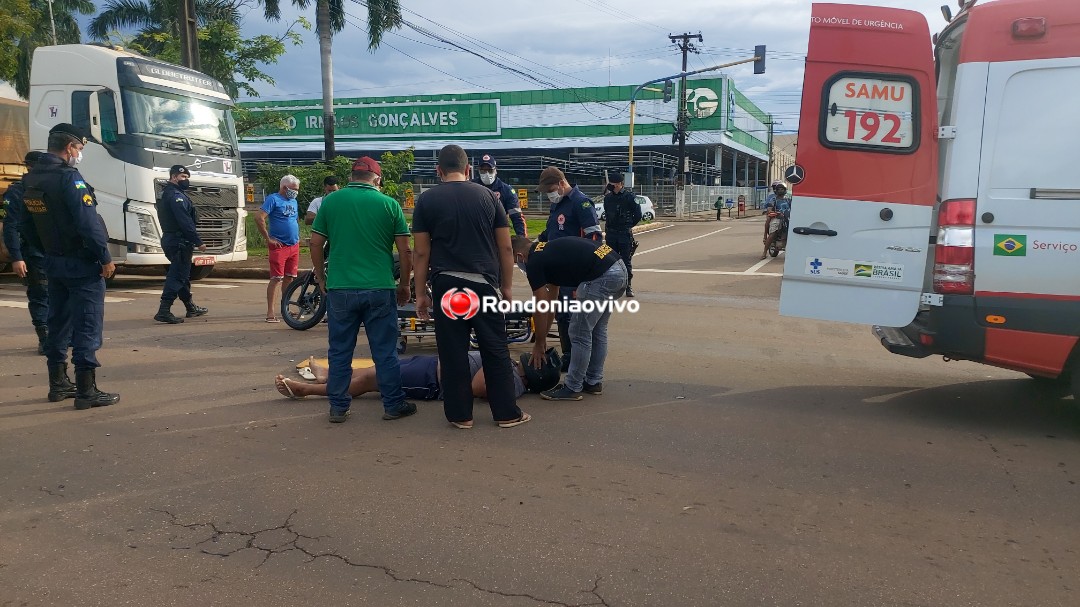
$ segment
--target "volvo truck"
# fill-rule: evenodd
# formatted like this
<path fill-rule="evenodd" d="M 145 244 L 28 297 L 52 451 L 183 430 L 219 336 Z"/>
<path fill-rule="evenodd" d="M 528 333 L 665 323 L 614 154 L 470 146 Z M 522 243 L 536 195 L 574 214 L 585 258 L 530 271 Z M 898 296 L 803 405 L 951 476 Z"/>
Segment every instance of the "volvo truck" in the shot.
<path fill-rule="evenodd" d="M 108 231 L 110 252 L 116 264 L 134 266 L 168 265 L 161 246 L 161 225 L 155 210 L 172 165 L 185 165 L 190 171 L 189 195 L 198 210 L 197 230 L 208 249 L 193 259 L 192 279 L 205 278 L 217 262 L 240 261 L 247 258 L 243 179 L 232 111 L 233 102 L 220 82 L 202 73 L 119 49 L 93 45 L 60 45 L 39 47 L 33 55 L 30 94 L 30 148 L 45 151 L 49 130 L 58 123 L 71 123 L 91 133 L 93 140 L 86 145 L 79 171 L 95 189 L 100 211 Z"/>

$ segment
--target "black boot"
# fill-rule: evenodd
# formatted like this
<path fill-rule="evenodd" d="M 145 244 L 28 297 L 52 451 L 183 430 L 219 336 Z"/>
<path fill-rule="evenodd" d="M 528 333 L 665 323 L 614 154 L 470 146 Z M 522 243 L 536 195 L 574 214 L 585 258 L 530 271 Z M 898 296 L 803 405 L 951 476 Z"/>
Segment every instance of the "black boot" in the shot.
<path fill-rule="evenodd" d="M 48 400 L 51 402 L 59 402 L 68 398 L 72 398 L 76 397 L 76 387 L 70 380 L 67 375 L 67 363 L 48 364 L 49 380 L 49 387 Z"/>
<path fill-rule="evenodd" d="M 184 322 L 183 318 L 175 316 L 171 313 L 171 302 L 167 302 L 162 300 L 157 313 L 154 317 L 154 320 L 160 322 L 170 324 L 178 324 Z"/>
<path fill-rule="evenodd" d="M 572 347 L 569 335 L 569 321 L 565 320 L 559 320 L 557 322 L 562 350 L 562 358 L 561 371 L 564 373 L 568 371 L 571 358 L 571 351 Z"/>
<path fill-rule="evenodd" d="M 39 355 L 45 355 L 45 345 L 48 335 L 48 330 L 47 326 L 41 325 L 43 326 L 35 326 L 35 330 L 39 341 L 38 350 Z"/>
<path fill-rule="evenodd" d="M 189 318 L 196 317 L 204 315 L 208 313 L 208 309 L 204 307 L 199 306 L 190 301 L 184 303 L 186 310 L 186 317 Z"/>
<path fill-rule="evenodd" d="M 120 398 L 119 394 L 108 393 L 100 391 L 96 385 L 96 368 L 75 368 L 75 375 L 77 391 L 74 405 L 76 409 L 83 410 L 91 408 L 116 404 Z"/>

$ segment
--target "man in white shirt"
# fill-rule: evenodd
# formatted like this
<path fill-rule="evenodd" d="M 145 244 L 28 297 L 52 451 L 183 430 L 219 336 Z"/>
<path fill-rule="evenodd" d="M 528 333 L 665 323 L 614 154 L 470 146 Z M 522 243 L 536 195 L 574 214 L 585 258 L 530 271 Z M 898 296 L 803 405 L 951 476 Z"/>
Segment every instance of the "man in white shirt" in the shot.
<path fill-rule="evenodd" d="M 324 197 L 320 196 L 312 200 L 307 209 L 304 221 L 308 225 L 312 224 Z M 339 186 L 339 179 L 335 176 L 331 175 L 324 178 L 323 182 L 324 190 L 324 196 L 341 188 Z"/>

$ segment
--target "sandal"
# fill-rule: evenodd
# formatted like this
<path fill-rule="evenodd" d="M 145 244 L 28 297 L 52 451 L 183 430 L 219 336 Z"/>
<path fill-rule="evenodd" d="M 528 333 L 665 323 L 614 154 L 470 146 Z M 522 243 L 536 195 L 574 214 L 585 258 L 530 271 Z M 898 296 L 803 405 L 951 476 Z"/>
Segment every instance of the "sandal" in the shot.
<path fill-rule="evenodd" d="M 509 428 L 517 426 L 526 423 L 532 419 L 528 413 L 523 412 L 520 418 L 514 420 L 498 421 L 496 422 L 499 428 Z"/>
<path fill-rule="evenodd" d="M 275 383 L 279 393 L 293 400 L 299 400 L 304 398 L 304 396 L 296 396 L 288 382 L 289 380 L 283 376 L 279 375 L 275 379 Z"/>

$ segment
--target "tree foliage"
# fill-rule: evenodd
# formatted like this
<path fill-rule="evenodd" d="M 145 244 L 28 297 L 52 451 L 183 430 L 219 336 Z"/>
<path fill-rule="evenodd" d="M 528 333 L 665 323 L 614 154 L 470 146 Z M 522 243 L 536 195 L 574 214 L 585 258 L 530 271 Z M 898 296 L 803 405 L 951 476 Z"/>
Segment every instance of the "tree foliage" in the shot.
<path fill-rule="evenodd" d="M 53 44 L 52 23 L 55 23 L 56 39 L 57 44 L 76 44 L 81 42 L 81 31 L 75 16 L 92 14 L 96 8 L 91 0 L 52 0 L 53 19 L 51 24 L 48 0 L 0 0 L 0 35 L 4 35 L 0 47 L 3 56 L 0 61 L 0 78 L 14 86 L 18 95 L 25 99 L 29 96 L 31 67 L 33 54 L 37 47 Z M 3 14 L 9 10 L 13 11 L 10 24 Z M 9 26 L 14 37 L 7 38 Z M 14 68 L 7 67 L 14 59 Z"/>
<path fill-rule="evenodd" d="M 257 165 L 256 181 L 263 187 L 264 192 L 269 193 L 278 191 L 281 178 L 288 174 L 296 176 L 300 181 L 300 192 L 297 199 L 302 214 L 306 212 L 307 205 L 315 198 L 323 195 L 323 179 L 330 175 L 336 176 L 342 184 L 349 182 L 351 177 L 352 159 L 344 156 L 339 156 L 329 161 L 321 161 L 305 166 L 292 166 L 279 164 L 261 163 Z M 381 156 L 382 180 L 381 191 L 403 203 L 411 189 L 411 184 L 401 182 L 402 176 L 411 169 L 414 163 L 414 154 L 411 148 L 401 152 L 386 152 Z"/>
<path fill-rule="evenodd" d="M 260 35 L 253 38 L 243 38 L 241 31 L 241 16 L 247 0 L 197 0 L 196 7 L 201 64 L 201 71 L 219 80 L 233 99 L 242 94 L 258 96 L 254 84 L 259 81 L 274 85 L 274 79 L 262 70 L 265 65 L 276 63 L 289 45 L 296 46 L 302 44 L 303 38 L 299 30 L 311 30 L 311 24 L 302 17 L 292 23 L 281 36 Z M 97 39 L 116 41 L 142 54 L 174 63 L 180 63 L 181 51 L 177 3 L 169 0 L 109 0 L 102 11 L 91 23 L 89 33 Z M 124 38 L 120 31 L 139 28 L 134 37 Z M 273 125 L 273 116 L 261 116 L 260 119 L 270 119 Z"/>

